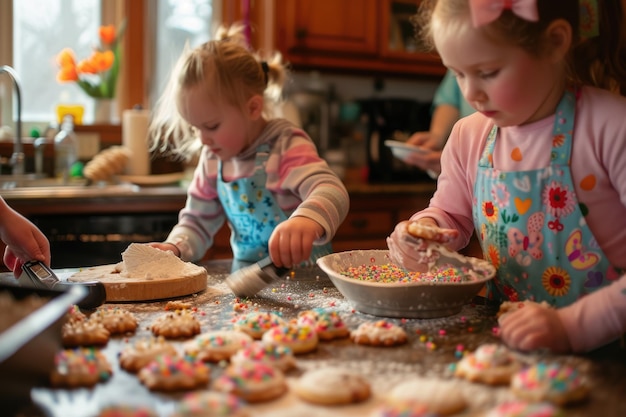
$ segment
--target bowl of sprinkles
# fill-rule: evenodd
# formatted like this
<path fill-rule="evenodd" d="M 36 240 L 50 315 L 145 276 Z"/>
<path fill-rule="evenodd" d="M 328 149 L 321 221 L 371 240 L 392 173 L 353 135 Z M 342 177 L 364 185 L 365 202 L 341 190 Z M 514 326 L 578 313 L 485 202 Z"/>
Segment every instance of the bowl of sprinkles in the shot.
<path fill-rule="evenodd" d="M 354 250 L 330 254 L 318 259 L 317 263 L 344 297 L 349 300 L 356 310 L 378 316 L 404 318 L 434 318 L 450 316 L 458 313 L 464 304 L 469 302 L 495 274 L 495 269 L 489 262 L 476 258 L 460 256 L 458 263 L 452 261 L 437 265 L 430 265 L 428 272 L 414 272 L 405 270 L 392 261 L 387 250 Z"/>

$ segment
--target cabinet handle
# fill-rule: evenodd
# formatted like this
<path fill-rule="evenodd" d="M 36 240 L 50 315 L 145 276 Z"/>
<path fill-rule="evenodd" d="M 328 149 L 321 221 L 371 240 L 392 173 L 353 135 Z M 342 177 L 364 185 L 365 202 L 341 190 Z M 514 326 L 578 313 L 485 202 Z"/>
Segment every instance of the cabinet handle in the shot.
<path fill-rule="evenodd" d="M 363 229 L 367 227 L 368 223 L 367 219 L 356 219 L 352 221 L 351 220 L 351 224 L 354 228 L 359 229 Z"/>
<path fill-rule="evenodd" d="M 296 38 L 299 40 L 301 40 L 307 37 L 308 33 L 306 28 L 300 28 L 296 29 Z"/>

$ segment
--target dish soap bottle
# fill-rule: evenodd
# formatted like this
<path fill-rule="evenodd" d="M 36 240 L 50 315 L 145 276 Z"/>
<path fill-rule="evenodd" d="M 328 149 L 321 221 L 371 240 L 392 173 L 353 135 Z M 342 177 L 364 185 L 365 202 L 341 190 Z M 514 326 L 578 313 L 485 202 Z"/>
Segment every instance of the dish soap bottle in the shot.
<path fill-rule="evenodd" d="M 54 139 L 55 163 L 55 177 L 61 180 L 65 185 L 69 182 L 72 167 L 77 160 L 78 150 L 78 139 L 74 130 L 73 118 L 69 115 L 64 116 L 60 131 L 56 135 Z"/>

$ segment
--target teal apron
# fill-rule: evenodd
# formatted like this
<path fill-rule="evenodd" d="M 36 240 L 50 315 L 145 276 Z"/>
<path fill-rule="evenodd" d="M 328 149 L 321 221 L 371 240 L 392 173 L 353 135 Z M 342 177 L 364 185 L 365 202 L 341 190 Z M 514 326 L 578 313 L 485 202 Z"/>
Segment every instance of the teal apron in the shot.
<path fill-rule="evenodd" d="M 266 187 L 267 175 L 265 170 L 270 148 L 266 143 L 257 148 L 254 172 L 252 176 L 229 182 L 224 181 L 222 175 L 222 162 L 218 164 L 217 188 L 220 201 L 223 207 L 231 229 L 230 242 L 235 263 L 239 265 L 256 262 L 268 256 L 268 244 L 270 236 L 277 225 L 288 218 L 284 211 L 279 207 L 274 196 Z M 330 244 L 318 246 L 314 245 L 312 255 L 310 259 L 312 263 L 318 258 L 331 252 Z"/>
<path fill-rule="evenodd" d="M 585 221 L 586 207 L 578 202 L 570 170 L 570 159 L 576 100 L 575 94 L 567 90 L 558 106 L 553 129 L 551 160 L 550 166 L 535 170 L 512 172 L 501 171 L 493 167 L 492 156 L 497 136 L 498 129 L 495 125 L 489 135 L 479 163 L 474 191 L 473 220 L 480 239 L 484 256 L 497 268 L 496 278 L 488 284 L 488 297 L 497 301 L 510 300 L 524 300 L 545 301 L 557 307 L 568 305 L 588 293 L 608 284 L 619 275 L 609 263 Z"/>

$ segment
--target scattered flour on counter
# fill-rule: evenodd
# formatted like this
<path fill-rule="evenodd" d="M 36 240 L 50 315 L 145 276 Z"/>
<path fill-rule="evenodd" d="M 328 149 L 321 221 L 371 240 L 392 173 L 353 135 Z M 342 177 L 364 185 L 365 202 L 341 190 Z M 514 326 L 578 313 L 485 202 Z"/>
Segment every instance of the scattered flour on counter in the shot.
<path fill-rule="evenodd" d="M 127 278 L 154 279 L 189 276 L 195 275 L 202 272 L 204 268 L 191 263 L 185 262 L 169 251 L 165 251 L 143 244 L 131 243 L 122 254 L 122 259 L 120 275 Z"/>

